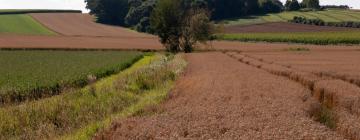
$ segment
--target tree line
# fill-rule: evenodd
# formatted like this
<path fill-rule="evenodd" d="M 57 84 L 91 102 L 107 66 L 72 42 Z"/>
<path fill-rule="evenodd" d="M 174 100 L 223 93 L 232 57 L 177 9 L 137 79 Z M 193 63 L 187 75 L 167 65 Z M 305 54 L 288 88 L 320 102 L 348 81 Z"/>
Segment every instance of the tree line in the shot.
<path fill-rule="evenodd" d="M 154 8 L 159 0 L 84 0 L 87 4 L 87 8 L 90 10 L 90 14 L 96 15 L 98 22 L 108 24 L 125 26 L 132 27 L 138 31 L 147 32 L 151 32 L 150 25 L 150 16 Z M 211 20 L 219 20 L 227 18 L 233 18 L 251 15 L 256 14 L 264 14 L 268 13 L 281 12 L 284 8 L 283 4 L 278 0 L 182 0 L 182 4 L 194 7 L 206 9 L 211 12 Z"/>
<path fill-rule="evenodd" d="M 276 13 L 285 10 L 300 9 L 300 4 L 296 0 L 290 0 L 284 5 L 278 0 L 85 0 L 88 9 L 90 9 L 90 13 L 96 16 L 98 22 L 108 24 L 118 25 L 130 27 L 142 32 L 147 32 L 155 34 L 159 36 L 161 42 L 168 51 L 175 53 L 181 51 L 188 52 L 192 52 L 195 45 L 199 42 L 205 43 L 211 37 L 214 27 L 211 23 L 211 20 L 218 20 L 230 18 L 234 18 L 251 15 L 258 14 Z M 312 8 L 318 8 L 313 2 L 317 2 L 319 4 L 318 0 L 305 0 L 301 5 Z"/>
<path fill-rule="evenodd" d="M 274 13 L 280 12 L 284 10 L 293 11 L 300 10 L 298 9 L 303 8 L 320 9 L 319 0 L 304 0 L 300 3 L 296 0 L 287 0 L 285 5 L 278 0 L 182 0 L 182 3 L 194 7 L 206 9 L 211 12 L 211 20 L 219 20 L 229 18 L 234 18 L 257 14 L 261 14 Z M 138 31 L 145 32 L 151 32 L 150 23 L 150 16 L 154 8 L 159 0 L 84 0 L 87 4 L 86 8 L 90 10 L 90 14 L 94 14 L 98 18 L 97 21 L 101 23 L 131 27 Z"/>

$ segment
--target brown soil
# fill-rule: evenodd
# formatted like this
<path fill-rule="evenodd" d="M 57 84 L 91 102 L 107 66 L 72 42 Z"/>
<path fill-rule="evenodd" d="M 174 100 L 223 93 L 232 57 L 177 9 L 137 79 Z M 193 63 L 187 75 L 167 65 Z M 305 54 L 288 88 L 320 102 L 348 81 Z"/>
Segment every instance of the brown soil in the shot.
<path fill-rule="evenodd" d="M 332 31 L 339 31 L 354 30 L 350 28 L 337 27 L 319 26 L 300 24 L 284 22 L 274 22 L 272 23 L 267 23 L 252 25 L 239 25 L 229 26 L 225 27 L 225 33 L 272 33 L 291 32 L 313 32 Z"/>
<path fill-rule="evenodd" d="M 163 50 L 162 46 L 159 42 L 156 36 L 136 32 L 125 28 L 100 24 L 93 22 L 93 17 L 87 14 L 71 13 L 42 13 L 38 14 L 31 14 L 34 18 L 44 25 L 61 34 L 57 36 L 32 36 L 10 35 L 0 35 L 0 48 L 32 48 L 55 49 L 138 49 L 149 50 L 147 49 Z M 226 50 L 251 51 L 280 51 L 292 47 L 305 47 L 313 49 L 337 51 L 342 50 L 359 50 L 358 46 L 348 47 L 350 46 L 331 46 L 331 49 L 327 49 L 328 46 L 305 45 L 299 45 L 275 43 L 257 43 L 241 42 L 219 41 L 215 41 L 202 46 L 199 48 L 206 49 Z"/>
<path fill-rule="evenodd" d="M 109 37 L 126 37 L 124 38 L 131 37 L 152 37 L 152 35 L 141 33 L 136 32 L 125 28 L 100 24 L 94 22 L 94 17 L 90 15 L 86 14 L 76 13 L 37 13 L 33 14 L 30 14 L 33 18 L 52 30 L 62 35 L 69 36 L 86 36 Z"/>
<path fill-rule="evenodd" d="M 272 75 L 264 71 L 239 62 L 221 53 L 197 53 L 187 55 L 187 59 L 189 64 L 185 74 L 177 83 L 175 88 L 171 94 L 169 100 L 160 107 L 162 111 L 152 116 L 134 117 L 118 121 L 113 123 L 112 127 L 103 133 L 100 134 L 94 139 L 181 139 L 185 138 L 190 139 L 329 139 L 343 139 L 343 138 L 323 125 L 312 120 L 306 112 L 308 105 L 301 99 L 305 96 L 310 95 L 310 91 L 301 85 L 285 78 Z"/>
<path fill-rule="evenodd" d="M 11 36 L 7 35 L 5 36 L 0 36 L 0 48 L 29 48 L 52 49 L 119 49 L 130 50 L 134 49 L 149 50 L 149 49 L 156 50 L 162 50 L 163 48 L 162 46 L 156 38 L 127 37 L 79 37 L 57 36 Z"/>

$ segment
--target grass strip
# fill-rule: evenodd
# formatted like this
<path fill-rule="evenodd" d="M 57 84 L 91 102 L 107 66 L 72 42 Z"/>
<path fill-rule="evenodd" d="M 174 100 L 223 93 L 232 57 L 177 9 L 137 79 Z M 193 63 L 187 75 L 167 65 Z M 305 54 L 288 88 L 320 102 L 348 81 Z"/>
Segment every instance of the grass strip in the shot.
<path fill-rule="evenodd" d="M 354 31 L 345 31 L 341 32 L 321 32 L 299 33 L 253 33 L 231 34 L 219 34 L 215 36 L 219 40 L 241 41 L 251 41 L 272 42 L 282 42 L 297 43 L 310 44 L 323 45 L 327 45 L 334 44 L 332 45 L 343 44 L 360 44 L 360 32 Z"/>
<path fill-rule="evenodd" d="M 64 94 L 50 98 L 27 103 L 17 106 L 2 108 L 0 110 L 0 139 L 52 139 L 56 138 L 63 139 L 86 139 L 91 137 L 93 133 L 97 132 L 101 128 L 108 126 L 113 119 L 118 117 L 125 116 L 138 112 L 146 106 L 158 103 L 166 97 L 166 95 L 171 88 L 172 84 L 176 77 L 184 66 L 184 61 L 176 57 L 173 60 L 171 56 L 167 57 L 163 55 L 146 56 L 131 67 L 120 73 L 92 84 L 80 90 L 74 91 L 68 94 Z"/>
<path fill-rule="evenodd" d="M 0 33 L 11 34 L 31 35 L 56 35 L 56 33 L 50 30 L 39 23 L 30 16 L 25 14 L 7 15 L 1 15 L 0 13 Z"/>

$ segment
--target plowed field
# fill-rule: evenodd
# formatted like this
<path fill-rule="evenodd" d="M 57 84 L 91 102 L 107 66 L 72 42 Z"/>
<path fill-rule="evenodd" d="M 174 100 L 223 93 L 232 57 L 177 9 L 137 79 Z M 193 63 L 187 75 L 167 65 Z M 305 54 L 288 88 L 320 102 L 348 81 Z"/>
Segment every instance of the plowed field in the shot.
<path fill-rule="evenodd" d="M 86 36 L 109 37 L 151 37 L 151 35 L 140 33 L 124 28 L 119 27 L 100 24 L 94 22 L 95 18 L 87 14 L 75 13 L 38 13 L 34 14 L 30 14 L 33 18 L 52 30 L 62 35 L 69 36 Z"/>

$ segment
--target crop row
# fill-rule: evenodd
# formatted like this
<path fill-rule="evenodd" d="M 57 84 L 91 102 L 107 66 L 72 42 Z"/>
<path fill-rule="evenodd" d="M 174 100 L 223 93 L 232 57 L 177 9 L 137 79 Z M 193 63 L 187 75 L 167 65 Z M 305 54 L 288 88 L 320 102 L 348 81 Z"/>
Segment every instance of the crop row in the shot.
<path fill-rule="evenodd" d="M 142 57 L 142 53 L 138 52 L 98 51 L 0 51 L 0 63 L 1 67 L 0 72 L 0 104 L 8 103 L 19 102 L 47 97 L 59 94 L 63 90 L 67 88 L 80 87 L 87 84 L 89 76 L 100 78 L 116 73 L 128 67 Z"/>
<path fill-rule="evenodd" d="M 244 41 L 254 41 L 275 42 L 290 42 L 294 43 L 315 44 L 319 45 L 338 44 L 360 44 L 360 32 L 356 31 L 343 31 L 339 32 L 320 32 L 312 33 L 314 32 L 304 33 L 253 33 L 231 34 L 222 34 L 216 35 L 216 38 L 220 40 Z"/>
<path fill-rule="evenodd" d="M 251 57 L 247 55 L 240 54 L 233 52 L 226 53 L 231 57 L 236 59 L 245 64 L 259 68 L 269 72 L 275 75 L 286 77 L 296 82 L 300 83 L 312 91 L 312 95 L 302 97 L 302 99 L 308 108 L 307 112 L 308 112 L 311 117 L 327 126 L 332 129 L 334 129 L 342 134 L 349 139 L 360 139 L 360 133 L 359 128 L 360 124 L 358 120 L 360 113 L 359 106 L 360 108 L 360 94 L 359 96 L 360 88 L 353 84 L 348 83 L 338 79 L 334 79 L 326 76 L 320 77 L 314 74 L 307 72 L 302 72 L 295 69 L 290 68 L 275 64 L 262 59 L 256 59 Z"/>

